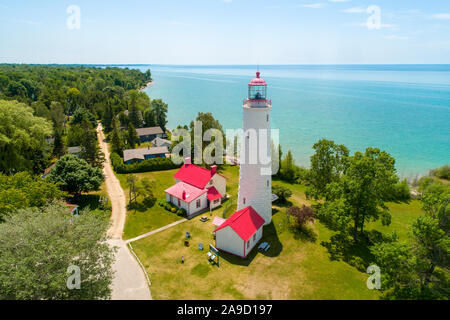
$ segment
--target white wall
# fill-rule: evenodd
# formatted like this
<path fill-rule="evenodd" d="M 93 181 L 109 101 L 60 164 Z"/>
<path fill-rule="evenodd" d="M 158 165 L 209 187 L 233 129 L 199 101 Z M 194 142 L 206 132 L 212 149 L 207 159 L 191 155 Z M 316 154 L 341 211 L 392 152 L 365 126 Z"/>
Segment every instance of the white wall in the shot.
<path fill-rule="evenodd" d="M 226 226 L 225 228 L 216 231 L 216 248 L 221 249 L 227 252 L 243 257 L 244 255 L 244 242 L 230 226 Z"/>
<path fill-rule="evenodd" d="M 249 249 L 247 249 L 247 243 L 245 243 L 245 255 L 247 256 L 252 250 L 258 242 L 262 237 L 263 231 L 262 233 L 263 227 L 262 225 L 256 232 L 256 238 L 253 242 L 253 234 L 247 242 L 250 242 Z"/>
<path fill-rule="evenodd" d="M 209 185 L 208 183 L 207 187 L 214 186 L 220 194 L 224 197 L 226 196 L 226 178 L 216 173 L 211 179 Z"/>
<path fill-rule="evenodd" d="M 207 206 L 207 194 L 205 191 L 205 193 L 190 202 L 189 205 L 188 215 L 192 215 L 206 208 Z M 201 202 L 201 204 L 199 208 L 196 207 L 196 203 L 199 198 Z"/>
<path fill-rule="evenodd" d="M 271 142 L 270 131 L 270 106 L 259 105 L 255 107 L 250 103 L 243 106 L 243 128 L 244 134 L 242 138 L 240 166 L 239 188 L 238 195 L 238 210 L 251 206 L 264 218 L 265 224 L 269 224 L 272 218 L 271 189 L 271 175 L 263 175 L 260 169 L 265 168 L 271 169 L 271 164 L 263 165 L 259 155 L 259 143 L 260 138 L 258 137 L 258 149 L 256 163 L 250 163 L 249 154 L 256 155 L 249 150 L 249 140 L 247 137 L 246 131 L 250 129 L 256 130 L 256 134 L 259 136 L 259 129 L 264 129 L 269 130 L 265 141 L 267 149 L 267 157 L 270 157 L 270 146 Z"/>

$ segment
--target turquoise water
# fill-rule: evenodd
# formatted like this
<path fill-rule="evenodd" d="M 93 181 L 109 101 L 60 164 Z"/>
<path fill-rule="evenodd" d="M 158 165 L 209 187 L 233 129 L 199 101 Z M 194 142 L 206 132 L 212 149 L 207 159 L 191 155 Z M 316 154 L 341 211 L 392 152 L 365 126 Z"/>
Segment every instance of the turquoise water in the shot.
<path fill-rule="evenodd" d="M 268 83 L 268 95 L 272 100 L 272 127 L 280 130 L 280 142 L 284 151 L 291 149 L 299 165 L 308 166 L 313 144 L 322 137 L 347 146 L 351 151 L 362 150 L 369 146 L 377 147 L 388 152 L 395 157 L 397 170 L 401 176 L 412 176 L 424 174 L 430 169 L 450 162 L 450 65 L 377 66 L 260 66 L 261 75 Z M 143 70 L 151 68 L 155 83 L 145 90 L 151 98 L 161 98 L 169 104 L 168 123 L 169 128 L 190 123 L 199 112 L 211 112 L 225 128 L 240 128 L 242 120 L 242 100 L 247 94 L 247 83 L 255 74 L 255 66 L 171 66 L 154 65 L 138 67 Z"/>

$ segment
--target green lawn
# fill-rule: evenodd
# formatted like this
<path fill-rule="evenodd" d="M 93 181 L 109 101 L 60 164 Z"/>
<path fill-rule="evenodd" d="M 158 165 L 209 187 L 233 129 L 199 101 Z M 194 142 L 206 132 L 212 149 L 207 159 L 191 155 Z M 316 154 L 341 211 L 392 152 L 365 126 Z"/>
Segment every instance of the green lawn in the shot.
<path fill-rule="evenodd" d="M 158 200 L 165 199 L 165 195 L 164 190 L 171 186 L 176 182 L 173 176 L 176 173 L 177 169 L 172 170 L 160 171 L 134 174 L 140 180 L 146 178 L 154 182 L 154 194 L 157 199 L 157 201 L 152 207 L 148 208 L 141 206 L 135 210 L 128 210 L 126 222 L 124 230 L 123 238 L 126 239 L 132 238 L 153 230 L 157 229 L 171 223 L 181 219 L 180 217 L 173 213 L 167 211 L 158 205 Z M 129 188 L 126 182 L 126 174 L 116 174 L 126 195 L 127 204 L 129 200 Z M 142 203 L 142 197 L 138 197 L 138 202 Z"/>
<path fill-rule="evenodd" d="M 265 227 L 263 239 L 271 244 L 269 251 L 264 254 L 254 250 L 246 260 L 221 252 L 220 268 L 207 262 L 206 251 L 197 250 L 198 243 L 202 242 L 206 250 L 210 243 L 214 244 L 212 233 L 214 229 L 210 221 L 203 223 L 196 218 L 146 238 L 133 242 L 133 247 L 150 275 L 152 295 L 155 299 L 378 299 L 381 293 L 367 289 L 366 282 L 368 275 L 336 256 L 335 248 L 329 245 L 334 234 L 318 221 L 308 227 L 307 232 L 299 232 L 292 229 L 286 221 L 285 208 L 275 207 L 278 212 L 273 215 L 273 223 Z M 419 204 L 416 200 L 408 204 L 391 203 L 392 224 L 387 228 L 379 223 L 370 224 L 367 228 L 385 232 L 396 230 L 402 239 L 408 236 L 408 227 L 414 218 L 421 213 Z M 222 174 L 227 177 L 227 193 L 235 198 L 238 186 L 238 167 L 226 167 Z M 176 170 L 139 174 L 139 177 L 147 177 L 155 179 L 161 184 L 160 190 L 174 182 L 172 175 Z M 304 186 L 289 184 L 275 180 L 273 184 L 285 185 L 293 191 L 292 201 L 294 205 L 308 204 L 304 194 Z M 130 235 L 141 229 L 149 230 L 138 225 L 139 219 L 129 215 L 126 228 Z M 370 261 L 364 248 L 352 248 L 350 257 L 363 257 L 365 262 Z M 184 235 L 188 230 L 192 235 L 190 248 L 183 245 Z M 222 216 L 223 206 L 213 211 L 213 215 Z M 145 217 L 142 221 L 162 221 L 155 218 Z M 157 208 L 166 214 L 158 205 L 149 216 L 156 213 Z M 185 257 L 185 264 L 180 263 L 181 256 Z M 236 201 L 228 199 L 234 208 Z"/>

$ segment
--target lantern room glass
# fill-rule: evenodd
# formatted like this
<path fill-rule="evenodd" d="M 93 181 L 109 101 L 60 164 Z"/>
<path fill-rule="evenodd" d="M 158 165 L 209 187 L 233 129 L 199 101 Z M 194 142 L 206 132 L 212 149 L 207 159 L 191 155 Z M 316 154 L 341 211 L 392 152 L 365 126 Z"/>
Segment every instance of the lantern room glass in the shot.
<path fill-rule="evenodd" d="M 261 86 L 249 86 L 248 98 L 251 100 L 265 100 L 266 98 L 266 96 L 267 86 L 265 85 Z"/>

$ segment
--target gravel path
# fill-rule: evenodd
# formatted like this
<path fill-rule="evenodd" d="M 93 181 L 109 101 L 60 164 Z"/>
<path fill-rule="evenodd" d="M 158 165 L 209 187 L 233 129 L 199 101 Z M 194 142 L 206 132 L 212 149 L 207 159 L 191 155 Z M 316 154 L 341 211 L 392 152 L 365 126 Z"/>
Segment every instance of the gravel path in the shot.
<path fill-rule="evenodd" d="M 113 281 L 112 296 L 112 300 L 147 300 L 152 299 L 151 295 L 144 272 L 129 250 L 126 244 L 122 239 L 122 235 L 126 217 L 126 200 L 124 192 L 120 185 L 120 183 L 114 174 L 110 162 L 108 148 L 102 128 L 101 123 L 97 128 L 97 133 L 101 150 L 105 155 L 105 161 L 103 170 L 105 178 L 106 188 L 111 202 L 112 208 L 111 221 L 112 225 L 108 232 L 111 237 L 110 244 L 119 248 L 116 254 L 116 260 L 113 267 L 115 273 Z"/>

